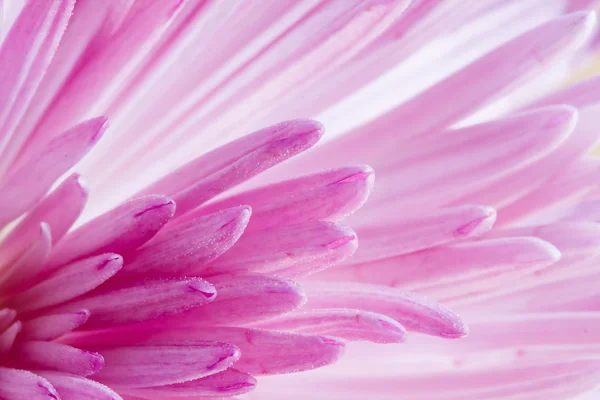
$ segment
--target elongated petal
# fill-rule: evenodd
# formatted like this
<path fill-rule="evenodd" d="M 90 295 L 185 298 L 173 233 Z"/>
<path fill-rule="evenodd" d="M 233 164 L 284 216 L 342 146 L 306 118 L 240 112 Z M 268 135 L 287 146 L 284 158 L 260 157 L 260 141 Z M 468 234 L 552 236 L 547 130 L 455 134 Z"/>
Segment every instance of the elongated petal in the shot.
<path fill-rule="evenodd" d="M 0 334 L 0 355 L 4 355 L 9 352 L 13 345 L 17 336 L 22 329 L 22 325 L 21 321 L 15 321 L 5 330 Z"/>
<path fill-rule="evenodd" d="M 11 255 L 18 253 L 33 240 L 38 233 L 40 224 L 44 222 L 49 226 L 52 233 L 52 243 L 56 244 L 66 233 L 81 213 L 86 202 L 88 193 L 81 177 L 77 174 L 73 174 L 59 185 L 54 191 L 41 200 L 7 236 L 0 245 L 0 251 L 7 258 L 12 258 Z"/>
<path fill-rule="evenodd" d="M 373 186 L 374 178 L 373 170 L 369 167 L 363 166 L 357 166 L 328 171 L 282 182 L 249 191 L 212 204 L 198 210 L 199 212 L 206 213 L 216 209 L 242 204 L 247 204 L 251 206 L 253 211 L 253 218 L 245 231 L 261 230 L 277 226 L 294 224 L 311 221 L 325 221 L 336 222 L 344 218 L 362 206 L 368 197 Z"/>
<path fill-rule="evenodd" d="M 104 254 L 79 261 L 66 266 L 36 285 L 13 296 L 10 300 L 11 305 L 20 312 L 28 312 L 62 303 L 75 298 L 92 290 L 111 277 L 121 269 L 124 260 L 119 255 L 113 254 Z"/>
<path fill-rule="evenodd" d="M 545 154 L 539 159 L 499 179 L 488 182 L 486 186 L 474 192 L 464 193 L 461 197 L 454 201 L 454 204 L 462 204 L 466 202 L 474 202 L 487 204 L 500 207 L 532 191 L 537 187 L 542 185 L 545 181 L 541 176 L 550 177 L 556 174 L 594 149 L 599 139 L 596 122 L 600 106 L 593 106 L 579 110 L 579 117 L 574 130 L 560 146 L 549 154 Z"/>
<path fill-rule="evenodd" d="M 208 343 L 199 342 L 194 344 L 166 345 L 151 345 L 128 347 L 119 347 L 101 350 L 105 360 L 105 366 L 101 371 L 95 374 L 94 379 L 115 388 L 127 388 L 150 387 L 172 384 L 208 376 L 225 370 L 239 359 L 240 351 L 235 345 L 214 342 Z"/>
<path fill-rule="evenodd" d="M 496 211 L 490 207 L 478 206 L 463 206 L 454 208 L 442 209 L 431 214 L 418 217 L 411 217 L 395 222 L 391 217 L 389 222 L 379 223 L 358 228 L 358 234 L 360 238 L 361 244 L 356 254 L 347 261 L 351 263 L 361 263 L 398 255 L 406 254 L 476 236 L 488 231 L 494 223 L 496 218 Z"/>
<path fill-rule="evenodd" d="M 593 31 L 595 23 L 595 14 L 590 12 L 578 12 L 561 17 L 541 25 L 508 42 L 483 56 L 464 68 L 378 118 L 329 143 L 320 150 L 311 155 L 317 166 L 322 167 L 341 162 L 357 162 L 379 145 L 387 145 L 400 130 L 403 140 L 424 134 L 436 132 L 452 125 L 488 103 L 504 94 L 568 54 L 573 54 Z M 440 110 L 430 118 L 422 118 L 422 111 L 433 109 Z M 453 96 L 452 105 L 447 104 L 448 93 L 460 93 L 460 96 Z M 331 157 L 323 159 L 325 152 Z"/>
<path fill-rule="evenodd" d="M 279 163 L 307 149 L 315 144 L 323 133 L 323 128 L 319 123 L 308 120 L 295 120 L 281 123 L 254 133 L 219 148 L 191 162 L 152 185 L 141 193 L 163 193 L 173 197 L 177 204 L 177 215 L 181 215 L 230 188 Z"/>
<path fill-rule="evenodd" d="M 4 225 L 17 217 L 42 198 L 54 182 L 88 152 L 99 139 L 107 126 L 107 120 L 104 116 L 81 123 L 53 139 L 39 154 L 35 154 L 18 169 L 1 181 L 0 190 L 3 194 L 3 207 L 0 213 L 0 225 Z M 36 185 L 22 184 L 29 181 L 36 179 Z"/>
<path fill-rule="evenodd" d="M 85 257 L 100 254 L 106 252 L 113 252 L 118 253 L 122 250 L 129 250 L 138 247 L 153 237 L 172 216 L 176 207 L 172 200 L 164 196 L 152 195 L 132 200 L 94 219 L 66 236 L 55 248 L 45 268 L 51 270 L 65 263 Z"/>
<path fill-rule="evenodd" d="M 83 376 L 87 376 L 95 373 L 103 367 L 104 363 L 103 357 L 100 354 L 78 349 L 73 347 L 58 343 L 42 341 L 24 341 L 16 345 L 14 350 L 19 364 L 30 368 L 47 369 L 56 370 Z"/>
<path fill-rule="evenodd" d="M 169 324 L 177 324 L 190 319 L 196 320 L 203 325 L 229 325 L 243 324 L 272 317 L 295 309 L 301 306 L 307 300 L 299 285 L 291 281 L 266 275 L 226 275 L 210 277 L 210 281 L 215 287 L 218 295 L 212 304 L 206 305 L 169 318 Z"/>
<path fill-rule="evenodd" d="M 192 219 L 160 233 L 130 256 L 124 269 L 118 278 L 146 276 L 154 278 L 163 276 L 168 277 L 187 275 L 199 270 L 229 249 L 238 239 L 242 234 L 250 218 L 251 211 L 249 207 L 241 206 Z"/>
<path fill-rule="evenodd" d="M 446 338 L 456 338 L 464 336 L 468 333 L 468 327 L 457 315 L 440 305 L 411 293 L 376 285 L 372 285 L 353 283 L 324 283 L 312 282 L 305 285 L 308 301 L 305 309 L 341 308 L 346 307 L 369 311 L 386 315 L 404 325 L 408 330 Z"/>
<path fill-rule="evenodd" d="M 258 323 L 257 327 L 263 329 L 286 330 L 304 333 L 327 335 L 338 337 L 347 340 L 371 341 L 377 343 L 394 343 L 403 342 L 406 338 L 406 329 L 396 321 L 384 315 L 359 310 L 341 309 L 322 309 L 305 311 L 301 310 L 289 313 L 273 319 Z"/>
<path fill-rule="evenodd" d="M 72 331 L 85 323 L 89 317 L 90 313 L 86 309 L 81 311 L 70 313 L 44 315 L 24 322 L 22 330 L 19 337 L 26 340 L 42 340 L 46 341 L 55 339 L 63 335 Z"/>
<path fill-rule="evenodd" d="M 275 273 L 279 276 L 292 277 L 304 275 L 324 269 L 331 265 L 352 255 L 357 247 L 356 234 L 350 229 L 336 224 L 318 221 L 257 231 L 243 235 L 233 248 L 213 262 L 206 266 L 202 274 L 216 274 L 238 272 L 250 272 Z"/>
<path fill-rule="evenodd" d="M 89 310 L 91 314 L 86 326 L 91 328 L 108 327 L 116 325 L 138 322 L 166 316 L 201 306 L 205 306 L 215 299 L 216 291 L 213 286 L 199 278 L 166 281 L 152 281 L 125 288 L 90 294 L 61 305 L 52 308 L 50 312 L 54 313 L 73 312 L 83 309 Z"/>
<path fill-rule="evenodd" d="M 414 287 L 435 284 L 448 284 L 453 281 L 483 274 L 495 274 L 520 268 L 542 268 L 553 264 L 561 258 L 561 252 L 551 244 L 535 237 L 513 237 L 508 238 L 484 240 L 453 245 L 436 247 L 416 252 L 366 263 L 331 269 L 316 276 L 317 280 L 349 281 L 381 284 L 387 286 L 409 288 L 418 292 Z"/>
<path fill-rule="evenodd" d="M 10 106 L 5 105 L 3 112 L 10 111 L 2 121 L 2 129 L 5 139 L 11 139 L 8 147 L 4 146 L 6 142 L 0 144 L 0 148 L 3 154 L 3 158 L 0 168 L 1 173 L 7 171 L 21 146 L 29 137 L 29 131 L 25 134 L 21 132 L 16 133 L 15 130 L 23 119 L 28 117 L 27 111 L 37 90 L 47 73 L 48 68 L 66 29 L 75 5 L 75 0 L 61 0 L 51 2 L 56 8 L 43 15 L 47 19 L 51 20 L 50 28 L 40 47 L 34 54 L 30 54 L 27 61 L 31 61 L 30 67 L 26 64 L 19 72 L 19 76 L 14 78 L 15 86 L 21 84 L 17 95 Z M 44 10 L 44 3 L 40 8 Z M 11 44 L 5 47 L 11 48 Z M 23 36 L 28 36 L 26 32 Z M 41 2 L 48 4 L 49 2 Z"/>
<path fill-rule="evenodd" d="M 43 268 L 44 262 L 48 259 L 52 245 L 52 239 L 50 229 L 46 223 L 42 222 L 39 226 L 38 235 L 30 244 L 26 251 L 20 255 L 20 257 L 4 267 L 4 271 L 0 271 L 0 287 L 7 292 L 14 291 L 34 277 Z"/>
<path fill-rule="evenodd" d="M 220 398 L 233 396 L 243 394 L 253 390 L 257 382 L 255 378 L 244 372 L 229 367 L 227 370 L 206 377 L 175 384 L 146 388 L 140 388 L 132 390 L 132 393 L 148 399 L 154 399 L 189 398 L 195 396 L 202 398 Z"/>
<path fill-rule="evenodd" d="M 7 400 L 56 400 L 60 398 L 55 388 L 45 379 L 28 371 L 2 367 L 0 367 L 0 396 Z"/>
<path fill-rule="evenodd" d="M 109 388 L 94 381 L 80 376 L 63 373 L 59 373 L 51 371 L 36 371 L 36 373 L 49 381 L 56 389 L 60 394 L 60 400 L 78 400 L 82 399 L 91 400 L 122 400 L 121 396 Z"/>

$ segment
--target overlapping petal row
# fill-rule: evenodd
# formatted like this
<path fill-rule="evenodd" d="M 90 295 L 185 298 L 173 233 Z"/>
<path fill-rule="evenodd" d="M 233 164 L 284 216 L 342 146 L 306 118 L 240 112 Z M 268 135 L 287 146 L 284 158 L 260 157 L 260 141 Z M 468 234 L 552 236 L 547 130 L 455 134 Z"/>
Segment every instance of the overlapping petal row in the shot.
<path fill-rule="evenodd" d="M 597 39 L 592 1 L 539 0 L 466 2 L 457 0 L 153 1 L 35 0 L 21 8 L 4 1 L 6 26 L 0 55 L 0 230 L 0 398 L 11 400 L 63 399 L 136 400 L 237 397 L 263 399 L 396 399 L 400 395 L 413 400 L 460 399 L 564 399 L 594 388 L 599 383 L 597 259 L 600 249 L 598 210 L 598 160 L 588 155 L 597 143 L 598 79 L 554 91 L 559 82 L 593 53 Z M 333 138 L 316 146 L 324 131 L 322 124 L 298 116 L 321 116 Z M 379 76 L 401 77 L 397 88 L 381 87 Z M 378 93 L 381 105 L 369 116 L 370 93 Z M 327 369 L 317 369 L 335 363 L 347 347 L 347 357 Z"/>

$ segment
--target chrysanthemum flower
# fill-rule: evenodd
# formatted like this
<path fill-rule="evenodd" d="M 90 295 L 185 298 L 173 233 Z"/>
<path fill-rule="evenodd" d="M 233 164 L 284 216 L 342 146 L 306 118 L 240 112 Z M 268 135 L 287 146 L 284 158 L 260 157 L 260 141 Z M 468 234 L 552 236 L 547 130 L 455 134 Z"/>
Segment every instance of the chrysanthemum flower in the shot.
<path fill-rule="evenodd" d="M 598 41 L 592 0 L 28 0 L 4 0 L 0 78 L 0 400 L 159 400 L 212 398 L 350 400 L 566 399 L 592 390 L 600 383 L 600 321 L 597 260 L 600 250 L 599 160 L 588 155 L 597 143 L 600 112 L 600 80 L 594 78 L 565 88 L 561 83 L 592 58 Z M 329 140 L 314 147 L 325 131 L 322 124 L 306 118 L 317 118 L 328 128 Z"/>

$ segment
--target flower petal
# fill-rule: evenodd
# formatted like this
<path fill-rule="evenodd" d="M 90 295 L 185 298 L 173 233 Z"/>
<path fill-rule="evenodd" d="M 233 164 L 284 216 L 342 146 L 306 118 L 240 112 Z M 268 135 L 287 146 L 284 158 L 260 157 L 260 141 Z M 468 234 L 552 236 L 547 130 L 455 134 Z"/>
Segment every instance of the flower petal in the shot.
<path fill-rule="evenodd" d="M 103 367 L 104 363 L 103 357 L 100 354 L 78 349 L 70 346 L 54 342 L 40 341 L 23 341 L 15 345 L 14 352 L 18 364 L 29 368 L 48 369 L 66 372 L 83 376 L 87 376 L 96 373 Z"/>
<path fill-rule="evenodd" d="M 61 336 L 74 330 L 85 323 L 89 317 L 90 313 L 86 310 L 80 310 L 80 311 L 68 313 L 43 315 L 39 317 L 24 321 L 22 330 L 20 334 L 20 338 L 26 340 L 31 340 L 46 341 L 53 340 Z"/>
<path fill-rule="evenodd" d="M 0 190 L 3 194 L 3 207 L 0 211 L 0 226 L 5 225 L 26 211 L 45 195 L 55 181 L 79 161 L 94 145 L 99 139 L 107 126 L 107 118 L 99 117 L 80 124 L 63 133 L 50 141 L 40 152 L 33 155 L 20 167 L 3 179 L 0 184 Z M 31 182 L 33 178 L 36 182 L 35 186 L 22 183 Z"/>
<path fill-rule="evenodd" d="M 2 367 L 0 367 L 0 397 L 9 400 L 61 400 L 54 387 L 45 379 L 28 371 Z"/>
<path fill-rule="evenodd" d="M 349 228 L 327 222 L 318 221 L 267 229 L 244 234 L 234 247 L 213 262 L 205 266 L 201 272 L 202 276 L 214 274 L 248 272 L 275 273 L 279 276 L 288 277 L 294 277 L 316 272 L 352 255 L 357 247 L 356 234 Z"/>
<path fill-rule="evenodd" d="M 308 301 L 305 307 L 308 310 L 313 309 L 336 308 L 353 308 L 383 314 L 399 322 L 409 330 L 446 338 L 456 338 L 464 336 L 468 333 L 468 327 L 457 315 L 440 305 L 414 294 L 381 286 L 356 283 L 331 283 L 311 282 L 304 285 L 307 293 Z"/>
<path fill-rule="evenodd" d="M 187 381 L 211 375 L 225 370 L 239 359 L 240 351 L 235 345 L 214 342 L 208 343 L 199 342 L 190 344 L 166 345 L 144 345 L 128 347 L 118 347 L 101 349 L 105 360 L 105 365 L 103 369 L 95 374 L 94 379 L 111 387 L 119 389 L 126 388 L 154 387 Z"/>
<path fill-rule="evenodd" d="M 47 311 L 52 313 L 75 312 L 81 309 L 88 309 L 91 314 L 85 327 L 92 328 L 99 328 L 144 321 L 161 317 L 206 305 L 215 299 L 216 292 L 213 286 L 199 278 L 192 278 L 178 280 L 141 282 L 136 286 L 126 287 L 121 289 L 95 292 L 61 305 L 54 307 Z"/>
<path fill-rule="evenodd" d="M 172 200 L 164 196 L 152 195 L 131 200 L 116 208 L 94 219 L 66 236 L 55 248 L 45 267 L 46 270 L 52 270 L 62 265 L 75 260 L 107 252 L 119 253 L 123 250 L 129 250 L 139 247 L 154 236 L 174 214 L 175 205 Z"/>
<path fill-rule="evenodd" d="M 85 259 L 65 266 L 36 285 L 24 290 L 10 298 L 9 303 L 20 312 L 29 312 L 56 305 L 71 300 L 96 288 L 119 271 L 123 264 L 123 259 L 118 255 L 109 253 Z"/>
<path fill-rule="evenodd" d="M 36 373 L 49 381 L 56 389 L 60 394 L 60 400 L 79 400 L 84 398 L 87 400 L 122 400 L 121 396 L 109 388 L 94 381 L 75 375 L 50 371 L 36 371 Z"/>

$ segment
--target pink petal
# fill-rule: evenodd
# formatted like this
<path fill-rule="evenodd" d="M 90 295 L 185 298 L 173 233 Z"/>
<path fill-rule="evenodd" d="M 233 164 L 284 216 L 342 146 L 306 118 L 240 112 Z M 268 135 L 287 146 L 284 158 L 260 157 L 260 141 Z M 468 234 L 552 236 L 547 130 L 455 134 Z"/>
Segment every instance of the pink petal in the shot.
<path fill-rule="evenodd" d="M 109 253 L 85 259 L 63 267 L 59 270 L 36 285 L 18 293 L 9 300 L 13 307 L 21 313 L 33 311 L 65 302 L 75 298 L 94 289 L 110 278 L 120 270 L 123 264 L 123 259 L 118 255 Z"/>
<path fill-rule="evenodd" d="M 557 174 L 553 176 L 542 185 L 537 187 L 522 197 L 502 208 L 500 224 L 507 224 L 515 222 L 550 209 L 556 207 L 560 207 L 582 197 L 596 186 L 594 179 L 600 172 L 600 162 L 594 158 L 583 158 L 572 164 L 565 167 Z"/>
<path fill-rule="evenodd" d="M 20 167 L 3 179 L 0 185 L 0 190 L 3 194 L 3 202 L 4 206 L 0 212 L 0 225 L 5 225 L 26 211 L 45 195 L 48 190 L 57 179 L 79 161 L 93 146 L 99 139 L 107 126 L 107 120 L 104 116 L 81 123 L 53 139 L 38 153 L 34 154 Z M 25 184 L 34 180 L 36 184 Z"/>
<path fill-rule="evenodd" d="M 243 394 L 253 390 L 257 383 L 255 378 L 244 372 L 231 368 L 226 370 L 206 377 L 175 384 L 146 388 L 131 389 L 131 393 L 141 397 L 154 400 L 178 398 L 189 398 L 193 396 L 198 396 L 203 399 L 206 398 L 217 398 L 228 397 Z"/>
<path fill-rule="evenodd" d="M 247 232 L 280 226 L 320 220 L 334 222 L 341 220 L 362 206 L 368 197 L 373 186 L 374 178 L 373 171 L 370 167 L 362 166 L 357 166 L 328 171 L 278 183 L 239 194 L 199 209 L 198 213 L 205 214 L 214 210 L 241 204 L 247 204 L 251 206 L 253 211 L 252 219 L 246 230 Z"/>
<path fill-rule="evenodd" d="M 123 250 L 131 250 L 142 245 L 154 236 L 174 214 L 175 205 L 172 200 L 164 196 L 152 195 L 131 200 L 116 208 L 92 220 L 76 230 L 68 234 L 55 248 L 45 267 L 48 271 L 55 269 L 59 266 L 74 260 L 107 252 L 119 253 Z"/>
<path fill-rule="evenodd" d="M 561 104 L 569 104 L 578 108 L 585 108 L 600 103 L 600 97 L 598 93 L 600 89 L 600 77 L 595 76 L 570 85 L 569 85 L 548 95 L 528 106 L 528 108 L 532 108 L 546 105 Z"/>
<path fill-rule="evenodd" d="M 240 358 L 240 350 L 235 346 L 230 344 L 213 342 L 209 343 L 197 342 L 198 343 L 171 345 L 152 345 L 125 347 L 118 347 L 101 350 L 105 360 L 105 366 L 101 371 L 95 374 L 94 379 L 113 388 L 137 388 L 161 386 L 192 380 L 211 375 L 225 370 Z"/>
<path fill-rule="evenodd" d="M 351 229 L 333 223 L 317 221 L 256 231 L 243 235 L 233 248 L 211 263 L 206 266 L 201 275 L 241 272 L 275 273 L 280 276 L 289 277 L 294 277 L 316 272 L 351 256 L 357 248 L 356 234 Z"/>
<path fill-rule="evenodd" d="M 468 333 L 468 327 L 457 315 L 440 305 L 429 300 L 410 293 L 377 285 L 373 285 L 354 283 L 333 283 L 310 282 L 305 285 L 308 300 L 306 310 L 330 308 L 350 308 L 374 312 L 386 315 L 397 321 L 409 330 L 446 338 L 456 338 L 464 336 Z"/>
<path fill-rule="evenodd" d="M 0 309 L 0 332 L 4 331 L 7 327 L 11 325 L 15 318 L 17 314 L 15 310 L 7 308 L 4 308 Z"/>
<path fill-rule="evenodd" d="M 438 131 L 454 124 L 488 103 L 515 88 L 566 55 L 573 54 L 593 31 L 595 23 L 595 14 L 588 12 L 578 12 L 558 18 L 535 28 L 499 47 L 478 59 L 471 64 L 380 117 L 360 127 L 323 147 L 320 151 L 315 152 L 312 157 L 323 157 L 324 152 L 340 155 L 331 157 L 325 162 L 319 162 L 317 166 L 330 165 L 339 162 L 356 162 L 365 156 L 376 143 L 389 143 L 400 127 L 405 127 L 401 132 L 404 139 Z M 430 118 L 422 118 L 422 110 L 439 110 Z M 451 106 L 447 104 L 448 94 L 460 93 L 460 96 L 454 96 Z"/>
<path fill-rule="evenodd" d="M 466 195 L 474 191 L 486 189 L 512 172 L 518 171 L 550 154 L 568 139 L 575 126 L 577 119 L 577 111 L 573 108 L 565 106 L 555 106 L 544 109 L 536 110 L 459 129 L 446 131 L 414 140 L 415 154 L 411 152 L 405 157 L 399 156 L 388 147 L 381 148 L 384 153 L 374 155 L 379 184 L 384 189 L 375 193 L 371 201 L 380 204 L 392 204 L 401 209 L 413 212 L 417 212 L 425 208 L 432 208 L 450 204 L 461 205 L 466 204 L 489 204 L 484 200 L 474 202 Z M 465 152 L 473 155 L 464 158 Z"/>
<path fill-rule="evenodd" d="M 18 224 L 4 239 L 0 245 L 0 251 L 6 255 L 18 253 L 35 238 L 39 231 L 40 224 L 44 222 L 49 226 L 52 233 L 52 243 L 55 244 L 64 236 L 81 213 L 86 202 L 88 194 L 81 177 L 77 174 L 73 174 L 59 185 L 54 191 L 42 199 Z"/>
<path fill-rule="evenodd" d="M 83 376 L 87 376 L 96 373 L 103 367 L 104 363 L 103 357 L 100 354 L 82 350 L 59 343 L 43 341 L 24 341 L 15 345 L 14 352 L 18 364 L 29 368 L 48 369 L 71 373 Z"/>
<path fill-rule="evenodd" d="M 319 123 L 308 120 L 295 120 L 281 123 L 261 130 L 218 148 L 182 167 L 153 184 L 142 192 L 143 194 L 156 193 L 163 193 L 173 197 L 177 204 L 177 215 L 181 215 L 213 198 L 224 191 L 241 183 L 261 172 L 313 146 L 319 139 L 323 132 L 323 128 Z"/>
<path fill-rule="evenodd" d="M 110 99 L 97 95 L 106 92 L 106 88 L 122 81 L 132 69 L 144 59 L 139 57 L 149 52 L 152 44 L 158 39 L 175 12 L 183 3 L 179 0 L 165 0 L 165 1 L 137 4 L 129 13 L 123 24 L 115 33 L 109 42 L 102 46 L 94 56 L 89 58 L 77 68 L 77 73 L 69 79 L 61 89 L 35 131 L 37 141 L 43 144 L 43 137 L 47 132 L 59 130 L 75 123 L 91 111 L 94 106 L 106 108 Z M 69 110 L 67 116 L 58 110 Z M 31 153 L 36 150 L 35 146 L 30 149 Z"/>
<path fill-rule="evenodd" d="M 16 20 L 3 44 L 0 54 L 0 70 L 4 71 L 0 91 L 5 94 L 0 102 L 0 123 L 3 133 L 0 139 L 0 153 L 4 149 L 12 134 L 12 130 L 25 111 L 43 76 L 64 31 L 70 15 L 73 9 L 74 1 L 54 0 L 41 0 L 34 5 L 28 4 L 24 8 Z M 0 168 L 0 172 L 5 172 L 5 168 Z M 4 163 L 11 160 L 3 160 Z"/>
<path fill-rule="evenodd" d="M 279 317 L 258 323 L 256 326 L 262 329 L 272 329 L 333 336 L 352 341 L 368 341 L 378 343 L 395 343 L 404 342 L 406 338 L 406 329 L 396 321 L 384 315 L 359 310 L 341 309 L 325 309 L 305 311 L 301 310 L 286 314 Z"/>
<path fill-rule="evenodd" d="M 215 299 L 216 292 L 213 286 L 199 278 L 176 280 L 140 282 L 138 285 L 115 290 L 97 291 L 53 308 L 49 312 L 55 313 L 74 312 L 83 309 L 89 310 L 91 315 L 85 326 L 89 328 L 100 328 L 143 321 L 180 313 L 186 310 L 206 305 Z"/>
<path fill-rule="evenodd" d="M 17 336 L 22 328 L 22 323 L 19 321 L 15 321 L 5 330 L 0 334 L 0 355 L 6 355 L 11 349 L 14 343 Z"/>
<path fill-rule="evenodd" d="M 496 219 L 496 211 L 490 207 L 478 206 L 461 206 L 453 208 L 442 209 L 431 214 L 414 217 L 406 217 L 402 220 L 393 221 L 399 217 L 390 217 L 382 223 L 372 226 L 367 225 L 358 229 L 361 245 L 354 256 L 346 262 L 356 264 L 384 258 L 406 254 L 449 243 L 477 236 L 491 229 Z M 388 214 L 384 208 L 381 214 Z M 370 222 L 363 216 L 364 221 Z"/>
<path fill-rule="evenodd" d="M 121 396 L 109 388 L 92 380 L 87 379 L 80 376 L 63 373 L 59 373 L 50 371 L 36 371 L 36 373 L 49 381 L 56 389 L 60 394 L 60 400 L 79 400 L 83 399 L 90 400 L 122 400 Z"/>
<path fill-rule="evenodd" d="M 561 252 L 551 244 L 537 238 L 527 237 L 511 237 L 462 243 L 450 246 L 442 246 L 379 260 L 331 269 L 316 276 L 316 280 L 349 281 L 379 284 L 394 287 L 410 288 L 410 290 L 419 291 L 421 286 L 434 285 L 448 286 L 454 281 L 484 274 L 488 276 L 521 268 L 543 268 L 555 263 L 561 258 Z"/>
<path fill-rule="evenodd" d="M 479 191 L 472 193 L 466 193 L 453 203 L 462 204 L 466 202 L 474 202 L 502 206 L 515 199 L 521 197 L 544 183 L 545 179 L 540 179 L 540 176 L 550 177 L 582 157 L 595 148 L 599 139 L 597 132 L 597 117 L 600 107 L 596 106 L 579 110 L 577 124 L 574 130 L 558 148 L 530 164 L 488 184 Z"/>
<path fill-rule="evenodd" d="M 210 281 L 216 288 L 218 295 L 212 304 L 206 305 L 169 318 L 168 324 L 173 325 L 192 319 L 203 325 L 234 325 L 247 323 L 268 318 L 296 309 L 304 304 L 306 298 L 300 287 L 295 283 L 291 281 L 266 275 L 226 275 L 210 277 Z"/>
<path fill-rule="evenodd" d="M 61 400 L 54 387 L 45 379 L 28 371 L 9 368 L 0 367 L 0 397 L 7 400 Z"/>
<path fill-rule="evenodd" d="M 53 340 L 61 336 L 74 330 L 82 325 L 88 320 L 90 313 L 86 310 L 81 310 L 77 312 L 58 314 L 43 315 L 36 318 L 24 321 L 22 330 L 19 337 L 26 340 L 41 340 L 46 341 Z"/>
<path fill-rule="evenodd" d="M 26 283 L 38 273 L 42 268 L 50 253 L 52 240 L 50 229 L 46 223 L 42 222 L 39 226 L 38 235 L 30 244 L 28 248 L 15 260 L 4 267 L 4 271 L 0 271 L 0 286 L 3 291 L 9 292 L 17 290 L 21 286 Z"/>
<path fill-rule="evenodd" d="M 249 207 L 240 206 L 193 219 L 177 225 L 171 229 L 167 227 L 139 249 L 130 255 L 126 255 L 127 263 L 124 269 L 117 279 L 144 276 L 153 277 L 171 277 L 191 274 L 217 258 L 235 244 L 243 232 L 250 218 L 251 211 Z"/>

